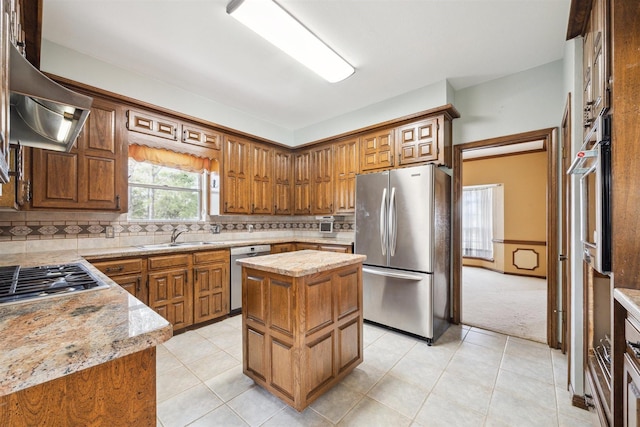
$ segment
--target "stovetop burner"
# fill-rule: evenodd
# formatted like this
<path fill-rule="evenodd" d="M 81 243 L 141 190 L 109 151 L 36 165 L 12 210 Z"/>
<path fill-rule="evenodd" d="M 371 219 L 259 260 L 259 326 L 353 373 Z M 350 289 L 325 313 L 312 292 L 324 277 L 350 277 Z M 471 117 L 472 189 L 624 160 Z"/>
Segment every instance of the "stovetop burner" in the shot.
<path fill-rule="evenodd" d="M 109 286 L 93 276 L 85 266 L 80 263 L 34 267 L 26 267 L 14 266 L 0 267 L 0 304 L 69 293 L 93 289 L 105 288 Z"/>

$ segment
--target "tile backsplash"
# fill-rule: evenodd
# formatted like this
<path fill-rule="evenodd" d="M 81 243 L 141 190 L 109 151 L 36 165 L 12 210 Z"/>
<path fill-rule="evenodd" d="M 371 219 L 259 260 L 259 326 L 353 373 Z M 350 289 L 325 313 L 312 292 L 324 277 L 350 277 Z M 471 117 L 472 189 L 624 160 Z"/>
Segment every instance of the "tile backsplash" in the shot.
<path fill-rule="evenodd" d="M 36 250 L 56 250 L 128 246 L 138 244 L 146 244 L 166 241 L 174 228 L 188 231 L 180 236 L 181 240 L 195 241 L 200 240 L 230 240 L 263 237 L 267 238 L 303 236 L 316 237 L 321 236 L 318 227 L 318 220 L 313 216 L 211 216 L 208 221 L 129 221 L 125 214 L 66 212 L 0 212 L 0 253 L 28 252 Z M 349 239 L 354 235 L 354 215 L 335 217 L 333 237 Z M 212 225 L 219 225 L 220 234 L 211 234 Z M 113 231 L 113 238 L 107 238 L 107 231 Z"/>

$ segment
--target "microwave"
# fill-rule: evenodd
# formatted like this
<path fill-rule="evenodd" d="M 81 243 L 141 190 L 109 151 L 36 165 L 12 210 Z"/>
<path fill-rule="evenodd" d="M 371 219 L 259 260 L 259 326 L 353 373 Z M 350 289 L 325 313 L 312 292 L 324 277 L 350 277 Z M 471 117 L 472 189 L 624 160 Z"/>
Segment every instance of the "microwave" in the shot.
<path fill-rule="evenodd" d="M 320 221 L 319 222 L 319 231 L 322 233 L 333 233 L 334 216 L 321 216 L 315 218 Z"/>
<path fill-rule="evenodd" d="M 580 235 L 583 248 L 583 259 L 601 274 L 611 273 L 612 256 L 612 241 L 611 237 L 612 225 L 611 198 L 611 136 L 610 116 L 600 116 L 596 121 L 594 126 L 585 139 L 585 143 L 574 161 L 577 165 L 572 172 L 580 176 Z"/>

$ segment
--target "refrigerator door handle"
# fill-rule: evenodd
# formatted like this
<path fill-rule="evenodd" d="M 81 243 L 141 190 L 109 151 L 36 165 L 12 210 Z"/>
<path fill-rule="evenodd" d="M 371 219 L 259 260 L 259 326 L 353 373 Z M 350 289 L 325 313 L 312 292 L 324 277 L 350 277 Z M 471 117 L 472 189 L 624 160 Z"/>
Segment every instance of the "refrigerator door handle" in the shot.
<path fill-rule="evenodd" d="M 380 240 L 382 252 L 382 255 L 386 256 L 387 242 L 388 238 L 387 229 L 387 189 L 384 187 L 381 199 L 380 212 Z"/>
<path fill-rule="evenodd" d="M 397 235 L 397 225 L 396 198 L 395 193 L 396 195 L 395 187 L 393 187 L 391 191 L 390 201 L 389 206 L 389 237 L 390 241 L 389 248 L 391 257 L 395 255 Z"/>
<path fill-rule="evenodd" d="M 406 273 L 395 272 L 385 271 L 367 267 L 363 267 L 362 271 L 365 273 L 387 277 L 415 281 L 419 281 L 424 279 L 424 276 L 414 274 Z"/>

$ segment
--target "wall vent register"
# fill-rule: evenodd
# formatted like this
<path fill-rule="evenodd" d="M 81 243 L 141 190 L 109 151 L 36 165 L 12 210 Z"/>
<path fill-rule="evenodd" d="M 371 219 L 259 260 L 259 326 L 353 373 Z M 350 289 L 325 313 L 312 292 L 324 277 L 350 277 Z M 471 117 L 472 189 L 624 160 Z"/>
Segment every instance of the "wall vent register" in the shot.
<path fill-rule="evenodd" d="M 62 295 L 80 291 L 108 288 L 107 284 L 98 279 L 83 265 L 79 263 L 66 264 L 46 266 L 30 267 L 10 266 L 0 267 L 0 304 L 25 301 L 31 299 Z"/>

